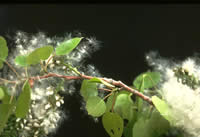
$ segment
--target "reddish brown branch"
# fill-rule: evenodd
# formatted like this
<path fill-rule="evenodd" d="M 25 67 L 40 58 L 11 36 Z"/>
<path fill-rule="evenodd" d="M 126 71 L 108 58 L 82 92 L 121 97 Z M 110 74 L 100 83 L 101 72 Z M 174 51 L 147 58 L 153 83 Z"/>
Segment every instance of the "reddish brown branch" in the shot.
<path fill-rule="evenodd" d="M 131 88 L 120 81 L 113 81 L 113 83 L 112 84 L 116 86 L 122 87 L 126 90 L 129 91 L 138 96 L 144 100 L 148 102 L 152 105 L 153 105 L 151 98 L 150 98 L 147 96 L 146 96 L 140 92 L 136 90 Z"/>
<path fill-rule="evenodd" d="M 148 102 L 149 104 L 153 105 L 151 98 L 148 97 L 136 90 L 131 88 L 125 84 L 120 81 L 116 81 L 112 79 L 104 78 L 98 78 L 101 79 L 113 85 L 117 86 L 126 90 L 132 93 L 137 96 L 138 96 L 143 99 L 143 100 Z M 33 82 L 30 84 L 34 83 L 35 80 L 38 80 L 47 78 L 52 77 L 56 77 L 63 78 L 67 80 L 71 80 L 86 79 L 91 79 L 95 77 L 84 75 L 85 74 L 81 74 L 81 76 L 70 76 L 62 75 L 54 73 L 48 73 L 48 74 L 41 76 L 34 77 L 30 77 L 29 81 Z"/>

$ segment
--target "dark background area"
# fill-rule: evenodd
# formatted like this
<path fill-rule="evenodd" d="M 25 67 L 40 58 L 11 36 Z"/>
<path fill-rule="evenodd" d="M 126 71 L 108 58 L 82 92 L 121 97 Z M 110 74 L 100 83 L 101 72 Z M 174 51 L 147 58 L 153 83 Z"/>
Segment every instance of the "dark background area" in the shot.
<path fill-rule="evenodd" d="M 39 31 L 44 31 L 50 36 L 58 35 L 61 36 L 67 32 L 72 32 L 77 30 L 88 36 L 95 36 L 101 43 L 102 47 L 100 50 L 93 54 L 92 58 L 88 59 L 88 63 L 93 63 L 104 76 L 112 78 L 116 80 L 120 80 L 130 85 L 132 84 L 132 80 L 140 73 L 146 71 L 148 67 L 144 57 L 146 53 L 152 50 L 155 50 L 159 52 L 161 56 L 168 57 L 172 57 L 180 59 L 193 55 L 194 52 L 200 52 L 200 5 L 184 4 L 106 4 L 52 4 L 0 4 L 0 35 L 5 35 L 16 30 L 21 30 L 30 33 L 36 33 Z M 75 95 L 66 98 L 67 105 L 66 110 L 70 112 L 70 117 L 62 125 L 55 136 L 58 137 L 108 137 L 100 122 L 96 123 L 82 111 L 80 109 L 80 96 Z"/>

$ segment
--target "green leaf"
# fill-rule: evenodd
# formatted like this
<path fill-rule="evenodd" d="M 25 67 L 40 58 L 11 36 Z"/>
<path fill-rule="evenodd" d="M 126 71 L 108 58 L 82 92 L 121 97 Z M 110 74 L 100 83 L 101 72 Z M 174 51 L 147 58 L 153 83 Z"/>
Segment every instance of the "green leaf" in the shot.
<path fill-rule="evenodd" d="M 114 86 L 107 82 L 101 79 L 95 77 L 89 80 L 91 82 L 101 83 L 107 86 L 108 87 L 114 88 Z"/>
<path fill-rule="evenodd" d="M 24 118 L 27 114 L 29 109 L 31 96 L 31 90 L 28 80 L 24 83 L 24 85 L 22 91 L 20 94 L 20 95 L 17 101 L 16 110 L 16 116 L 19 118 Z"/>
<path fill-rule="evenodd" d="M 16 102 L 14 97 L 12 101 L 8 103 L 7 100 L 7 98 L 6 98 L 8 94 L 6 94 L 7 92 L 6 93 L 6 88 L 2 86 L 0 87 L 4 90 L 5 94 L 5 98 L 4 96 L 2 103 L 3 101 L 3 104 L 0 104 L 0 136 L 8 120 L 9 116 L 13 113 L 15 106 Z"/>
<path fill-rule="evenodd" d="M 144 117 L 140 117 L 136 123 L 135 124 L 133 128 L 132 134 L 133 132 L 133 137 L 159 137 L 168 131 L 170 127 L 169 122 L 162 117 L 159 113 L 160 112 L 158 112 L 154 110 L 151 115 L 150 119 L 148 119 Z"/>
<path fill-rule="evenodd" d="M 151 133 L 150 135 L 149 132 L 148 133 L 146 126 L 147 128 L 148 121 L 149 120 L 147 120 L 142 117 L 139 119 L 138 119 L 134 125 L 132 133 L 133 134 L 132 137 L 151 137 Z"/>
<path fill-rule="evenodd" d="M 0 90 L 0 99 L 1 101 L 4 97 L 5 96 L 4 91 L 1 87 Z"/>
<path fill-rule="evenodd" d="M 77 37 L 76 37 L 72 39 L 71 39 L 61 43 L 61 44 L 57 46 L 55 50 L 56 50 L 56 55 L 62 55 L 69 54 L 80 42 L 82 38 L 81 36 L 81 38 Z"/>
<path fill-rule="evenodd" d="M 2 103 L 5 104 L 11 104 L 10 100 L 11 102 L 11 97 L 8 93 L 8 91 L 7 87 L 3 86 L 0 86 L 0 90 L 1 88 L 4 92 L 4 96 L 2 100 Z M 12 102 L 16 103 L 14 102 L 16 102 L 16 98 L 14 97 L 12 97 Z"/>
<path fill-rule="evenodd" d="M 132 93 L 131 93 L 127 91 L 120 91 L 116 96 L 114 107 L 114 112 L 118 113 L 123 119 L 127 119 L 127 120 L 131 121 L 134 116 L 134 110 L 133 108 L 134 104 L 131 98 Z M 111 108 L 112 103 L 110 102 L 113 102 L 113 96 L 110 96 L 108 99 L 107 104 L 108 106 L 106 107 Z"/>
<path fill-rule="evenodd" d="M 1 35 L 0 38 L 0 70 L 3 66 L 3 63 L 7 57 L 8 55 L 8 49 L 6 41 Z"/>
<path fill-rule="evenodd" d="M 152 101 L 156 108 L 165 119 L 167 119 L 171 124 L 173 122 L 172 117 L 171 109 L 169 107 L 167 103 L 166 104 L 164 100 L 162 100 L 156 96 L 153 96 L 152 99 Z"/>
<path fill-rule="evenodd" d="M 138 110 L 138 113 L 142 112 L 143 106 L 143 99 L 141 99 L 141 98 L 137 96 L 136 98 L 136 102 Z M 143 78 L 138 89 L 139 89 L 139 91 L 143 93 L 144 91 L 144 81 L 145 75 L 142 75 Z"/>
<path fill-rule="evenodd" d="M 7 122 L 10 115 L 14 111 L 14 107 L 16 102 L 15 97 L 13 97 L 12 101 L 10 100 L 11 96 L 9 94 L 8 96 L 7 89 L 5 86 L 0 86 L 0 90 L 1 88 L 4 92 L 4 97 L 2 101 L 2 104 L 0 104 L 0 136 L 1 134 L 1 133 Z"/>
<path fill-rule="evenodd" d="M 107 112 L 103 115 L 102 120 L 103 126 L 107 132 L 110 136 L 111 137 L 121 137 L 123 132 L 123 124 L 124 126 L 123 120 L 118 114 L 109 112 Z"/>
<path fill-rule="evenodd" d="M 0 115 L 1 113 L 0 118 L 0 134 L 1 136 L 1 132 L 3 131 L 3 129 L 5 126 L 11 113 L 12 113 L 14 108 L 14 104 L 13 103 L 11 104 L 0 104 Z"/>
<path fill-rule="evenodd" d="M 13 97 L 10 96 L 12 95 L 9 95 L 7 87 L 3 86 L 0 86 L 1 90 L 2 88 L 4 92 L 4 98 L 2 99 L 2 103 L 5 104 L 11 104 L 10 100 L 11 102 L 11 97 L 12 99 L 13 104 L 14 103 L 16 103 L 16 99 L 13 95 Z"/>
<path fill-rule="evenodd" d="M 28 66 L 27 61 L 27 56 L 21 55 L 20 55 L 16 57 L 15 60 L 15 64 L 20 65 L 18 66 L 24 67 Z"/>
<path fill-rule="evenodd" d="M 168 121 L 162 116 L 160 114 L 158 111 L 154 110 L 148 124 L 148 127 L 151 132 L 153 132 L 152 135 L 152 137 L 159 137 L 164 134 L 170 129 L 170 125 Z"/>
<path fill-rule="evenodd" d="M 97 84 L 89 81 L 90 80 L 83 80 L 81 87 L 81 91 L 80 89 L 81 94 L 83 97 L 85 101 L 87 101 L 89 97 L 93 97 L 98 95 L 97 86 Z"/>
<path fill-rule="evenodd" d="M 88 114 L 93 116 L 94 117 L 98 117 L 104 114 L 106 110 L 106 105 L 104 101 L 104 100 L 97 96 L 92 97 L 88 98 L 88 99 L 86 103 L 86 108 L 88 112 Z"/>
<path fill-rule="evenodd" d="M 48 59 L 51 54 L 53 51 L 53 47 L 51 46 L 43 46 L 45 47 L 38 48 L 32 52 L 27 56 L 27 64 L 29 65 L 33 64 L 34 65 L 40 62 L 40 60 L 44 60 Z"/>
<path fill-rule="evenodd" d="M 141 74 L 134 80 L 133 85 L 138 89 L 143 89 L 141 90 L 151 88 L 158 84 L 158 83 L 160 80 L 160 73 L 158 72 L 146 72 Z"/>

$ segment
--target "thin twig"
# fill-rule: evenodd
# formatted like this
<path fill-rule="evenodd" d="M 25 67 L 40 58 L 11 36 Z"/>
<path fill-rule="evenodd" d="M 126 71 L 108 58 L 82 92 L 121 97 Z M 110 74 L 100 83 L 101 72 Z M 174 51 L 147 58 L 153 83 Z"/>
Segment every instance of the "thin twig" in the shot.
<path fill-rule="evenodd" d="M 16 81 L 13 81 L 2 78 L 0 78 L 0 80 L 6 82 L 7 83 L 11 83 L 16 84 Z"/>
<path fill-rule="evenodd" d="M 116 93 L 114 93 L 112 105 L 112 112 L 114 112 L 114 107 L 116 99 Z"/>
<path fill-rule="evenodd" d="M 6 61 L 4 61 L 14 73 L 15 73 L 18 78 L 20 78 L 20 76 L 16 71 L 11 65 L 12 64 L 10 64 Z"/>
<path fill-rule="evenodd" d="M 27 78 L 28 76 L 28 67 L 25 67 L 25 72 Z"/>
<path fill-rule="evenodd" d="M 110 93 L 103 98 L 103 100 L 104 100 L 113 94 L 113 92 Z"/>
<path fill-rule="evenodd" d="M 98 90 L 102 90 L 110 92 L 112 92 L 112 90 L 104 88 L 98 88 Z"/>
<path fill-rule="evenodd" d="M 78 75 L 81 76 L 81 73 L 75 68 L 68 64 L 62 63 L 63 65 L 67 67 L 72 71 Z"/>
<path fill-rule="evenodd" d="M 47 62 L 44 69 L 45 69 L 46 73 L 47 71 L 47 67 L 49 63 L 54 56 L 55 55 L 51 55 L 47 61 Z"/>
<path fill-rule="evenodd" d="M 44 61 L 40 60 L 40 64 L 43 70 L 46 72 L 45 68 L 43 64 L 43 62 Z"/>

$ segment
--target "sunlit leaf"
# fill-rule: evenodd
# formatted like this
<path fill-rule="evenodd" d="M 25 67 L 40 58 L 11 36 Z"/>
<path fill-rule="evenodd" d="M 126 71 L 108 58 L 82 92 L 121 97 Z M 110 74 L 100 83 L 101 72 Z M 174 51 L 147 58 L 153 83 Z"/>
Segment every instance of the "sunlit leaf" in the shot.
<path fill-rule="evenodd" d="M 68 40 L 64 42 L 63 42 L 57 46 L 55 50 L 56 50 L 56 55 L 65 55 L 70 53 L 80 42 L 82 38 L 81 36 L 81 38 L 77 37 L 74 38 L 69 40 Z"/>
<path fill-rule="evenodd" d="M 126 119 L 130 121 L 133 117 L 134 115 L 134 111 L 133 107 L 134 103 L 131 98 L 132 93 L 131 93 L 127 91 L 119 91 L 121 92 L 117 93 L 115 100 L 114 108 L 114 112 L 118 113 L 123 119 Z M 107 112 L 109 108 L 110 109 L 111 109 L 113 104 L 113 96 L 115 95 L 113 95 L 109 97 L 107 101 Z"/>
<path fill-rule="evenodd" d="M 29 109 L 31 96 L 31 90 L 28 80 L 24 83 L 24 85 L 22 91 L 20 94 L 20 95 L 17 101 L 16 110 L 16 116 L 20 118 L 24 118 L 27 114 Z"/>
<path fill-rule="evenodd" d="M 21 55 L 17 56 L 15 59 L 15 63 L 20 66 L 24 67 L 28 66 L 27 61 L 27 56 Z"/>
<path fill-rule="evenodd" d="M 123 120 L 118 114 L 109 112 L 107 112 L 103 115 L 102 120 L 103 126 L 107 132 L 110 136 L 111 137 L 121 137 L 123 132 L 123 124 L 124 126 Z"/>
<path fill-rule="evenodd" d="M 4 89 L 0 88 L 0 100 L 2 100 L 3 99 L 5 95 L 3 90 Z"/>
<path fill-rule="evenodd" d="M 107 86 L 108 87 L 112 87 L 113 89 L 114 86 L 107 82 L 101 79 L 95 77 L 95 78 L 90 79 L 89 81 L 92 82 L 101 83 Z"/>
<path fill-rule="evenodd" d="M 83 95 L 84 100 L 87 101 L 89 97 L 93 97 L 98 95 L 97 86 L 97 84 L 89 81 L 90 80 L 83 80 L 81 87 L 81 92 L 80 90 L 82 97 Z"/>
<path fill-rule="evenodd" d="M 168 120 L 169 122 L 173 122 L 172 119 L 172 115 L 171 110 L 168 105 L 164 100 L 162 100 L 156 96 L 153 96 L 152 99 L 152 101 L 156 108 L 164 118 Z"/>
<path fill-rule="evenodd" d="M 88 114 L 93 116 L 94 117 L 98 117 L 104 114 L 106 110 L 106 105 L 104 101 L 104 100 L 97 96 L 92 97 L 88 98 L 88 99 L 86 103 L 86 108 L 88 112 Z"/>
<path fill-rule="evenodd" d="M 51 54 L 53 51 L 53 47 L 51 46 L 43 46 L 45 47 L 38 48 L 32 52 L 27 56 L 27 64 L 29 65 L 33 64 L 33 65 L 38 63 L 41 61 L 39 60 L 44 60 L 48 59 Z"/>
<path fill-rule="evenodd" d="M 0 70 L 3 66 L 3 63 L 6 58 L 7 58 L 8 54 L 8 49 L 6 41 L 1 35 L 0 37 Z"/>
<path fill-rule="evenodd" d="M 160 73 L 158 72 L 146 72 L 141 74 L 133 81 L 133 85 L 138 89 L 142 89 L 140 90 L 151 88 L 158 84 L 158 83 L 160 80 Z"/>

